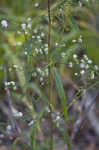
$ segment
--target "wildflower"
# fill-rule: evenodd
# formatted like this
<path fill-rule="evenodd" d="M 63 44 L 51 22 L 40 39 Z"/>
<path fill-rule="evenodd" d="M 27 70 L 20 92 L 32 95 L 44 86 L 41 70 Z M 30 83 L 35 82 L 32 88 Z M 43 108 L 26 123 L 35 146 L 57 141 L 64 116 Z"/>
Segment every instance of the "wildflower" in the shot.
<path fill-rule="evenodd" d="M 25 51 L 24 54 L 27 55 L 27 51 Z"/>
<path fill-rule="evenodd" d="M 76 76 L 79 74 L 77 72 L 73 74 Z"/>
<path fill-rule="evenodd" d="M 73 67 L 73 63 L 71 62 L 70 61 L 68 65 L 71 69 Z"/>
<path fill-rule="evenodd" d="M 33 39 L 36 37 L 33 35 L 32 38 Z"/>
<path fill-rule="evenodd" d="M 85 66 L 82 62 L 80 65 L 80 68 L 84 68 Z"/>
<path fill-rule="evenodd" d="M 61 55 L 64 59 L 65 56 L 65 53 L 63 52 L 62 51 Z"/>
<path fill-rule="evenodd" d="M 43 36 L 45 35 L 42 31 L 41 36 L 41 37 L 45 37 Z"/>
<path fill-rule="evenodd" d="M 91 64 L 92 64 L 92 60 L 88 60 L 88 63 Z"/>
<path fill-rule="evenodd" d="M 26 24 L 21 24 L 21 26 L 23 30 L 26 29 Z"/>
<path fill-rule="evenodd" d="M 86 72 L 83 70 L 81 70 L 80 73 L 82 75 Z"/>
<path fill-rule="evenodd" d="M 17 31 L 17 34 L 21 34 L 21 32 L 19 31 Z"/>
<path fill-rule="evenodd" d="M 29 126 L 33 125 L 34 121 L 35 120 L 31 120 L 28 124 Z"/>
<path fill-rule="evenodd" d="M 23 117 L 23 113 L 21 112 L 19 112 L 13 115 L 16 117 L 20 117 L 19 118 Z"/>
<path fill-rule="evenodd" d="M 36 29 L 34 29 L 34 33 L 37 33 L 39 31 Z"/>
<path fill-rule="evenodd" d="M 55 45 L 58 46 L 58 43 L 56 41 Z"/>
<path fill-rule="evenodd" d="M 31 29 L 31 24 L 29 24 L 28 23 L 27 28 Z"/>
<path fill-rule="evenodd" d="M 30 16 L 27 20 L 30 21 L 31 21 L 31 20 Z"/>
<path fill-rule="evenodd" d="M 13 66 L 14 68 L 18 68 L 18 65 L 14 64 Z"/>
<path fill-rule="evenodd" d="M 2 20 L 1 23 L 2 27 L 7 28 L 8 26 L 8 22 L 6 20 Z"/>
<path fill-rule="evenodd" d="M 34 5 L 36 7 L 40 6 L 38 5 L 40 4 L 36 2 Z"/>
<path fill-rule="evenodd" d="M 37 36 L 37 39 L 40 39 L 40 36 Z"/>
<path fill-rule="evenodd" d="M 73 58 L 76 59 L 77 57 L 76 53 L 75 55 L 74 53 Z"/>
<path fill-rule="evenodd" d="M 71 41 L 74 43 L 77 41 L 75 39 Z"/>

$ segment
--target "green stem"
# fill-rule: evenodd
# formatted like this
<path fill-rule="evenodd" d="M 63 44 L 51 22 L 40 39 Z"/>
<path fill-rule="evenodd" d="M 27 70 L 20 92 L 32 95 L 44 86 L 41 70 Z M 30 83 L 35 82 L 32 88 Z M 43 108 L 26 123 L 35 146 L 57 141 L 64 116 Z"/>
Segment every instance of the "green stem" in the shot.
<path fill-rule="evenodd" d="M 48 66 L 48 74 L 49 72 L 48 76 L 48 80 L 49 94 L 49 105 L 50 113 L 49 111 L 50 123 L 50 150 L 53 150 L 53 127 L 52 112 L 52 81 L 51 83 L 52 79 L 51 80 L 52 76 L 52 72 L 51 74 L 52 70 L 51 72 L 52 68 L 51 70 L 51 65 Z M 51 45 L 51 23 L 50 8 L 50 0 L 48 0 L 48 64 L 50 64 L 51 61 L 50 53 Z"/>

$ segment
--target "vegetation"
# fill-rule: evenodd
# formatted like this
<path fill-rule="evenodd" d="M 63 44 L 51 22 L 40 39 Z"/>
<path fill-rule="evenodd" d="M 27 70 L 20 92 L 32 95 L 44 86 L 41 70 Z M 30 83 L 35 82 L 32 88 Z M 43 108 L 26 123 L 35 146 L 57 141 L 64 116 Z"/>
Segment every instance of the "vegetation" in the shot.
<path fill-rule="evenodd" d="M 5 0 L 1 0 L 0 3 L 0 105 L 0 132 L 1 146 L 3 144 L 7 145 L 7 141 L 11 141 L 9 148 L 14 150 L 18 149 L 37 150 L 51 150 L 58 149 L 57 143 L 62 144 L 60 150 L 64 149 L 73 150 L 78 149 L 75 146 L 75 141 L 82 125 L 86 117 L 89 122 L 92 123 L 92 129 L 99 137 L 98 124 L 99 120 L 93 124 L 94 121 L 97 120 L 96 114 L 90 118 L 90 112 L 93 114 L 93 111 L 89 111 L 94 101 L 96 112 L 98 109 L 97 101 L 95 101 L 96 98 L 99 93 L 99 50 L 99 12 L 98 14 L 99 4 L 98 0 L 38 0 L 27 0 L 19 0 L 15 1 Z M 78 143 L 78 148 L 80 144 Z"/>

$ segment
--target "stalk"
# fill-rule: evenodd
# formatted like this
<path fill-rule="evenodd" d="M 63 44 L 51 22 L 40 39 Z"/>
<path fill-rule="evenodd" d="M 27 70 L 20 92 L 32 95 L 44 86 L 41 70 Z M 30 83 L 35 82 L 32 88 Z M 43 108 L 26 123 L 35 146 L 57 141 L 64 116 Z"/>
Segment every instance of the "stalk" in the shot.
<path fill-rule="evenodd" d="M 51 83 L 52 77 L 52 72 L 51 74 L 52 70 L 51 72 L 52 68 L 51 70 L 51 65 L 49 65 L 48 70 L 48 86 L 49 90 L 48 91 L 49 95 L 48 93 L 49 97 L 49 106 L 50 112 L 49 111 L 50 122 L 50 150 L 53 150 L 53 127 L 52 112 L 52 81 Z M 50 10 L 50 0 L 48 0 L 48 64 L 50 64 L 51 60 L 51 18 L 50 13 L 51 15 Z"/>

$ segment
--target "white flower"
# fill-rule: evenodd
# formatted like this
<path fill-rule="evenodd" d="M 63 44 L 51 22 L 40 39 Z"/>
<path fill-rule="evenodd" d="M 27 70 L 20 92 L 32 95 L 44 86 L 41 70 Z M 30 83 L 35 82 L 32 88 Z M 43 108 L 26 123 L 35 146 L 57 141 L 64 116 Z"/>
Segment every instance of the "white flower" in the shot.
<path fill-rule="evenodd" d="M 65 53 L 63 52 L 62 51 L 61 55 L 64 59 L 65 56 Z"/>
<path fill-rule="evenodd" d="M 94 79 L 95 76 L 94 73 L 92 73 L 91 78 L 92 79 Z"/>
<path fill-rule="evenodd" d="M 22 44 L 22 42 L 17 42 L 16 44 L 19 46 L 23 45 Z"/>
<path fill-rule="evenodd" d="M 87 55 L 83 55 L 84 59 L 88 61 L 88 59 Z"/>
<path fill-rule="evenodd" d="M 82 62 L 80 65 L 80 68 L 84 68 L 85 66 Z"/>
<path fill-rule="evenodd" d="M 42 31 L 41 36 L 41 37 L 45 37 L 43 36 L 45 35 Z"/>
<path fill-rule="evenodd" d="M 74 53 L 73 58 L 76 59 L 77 57 L 76 53 L 75 55 Z"/>
<path fill-rule="evenodd" d="M 68 65 L 71 69 L 73 67 L 73 63 L 71 62 L 70 61 Z"/>
<path fill-rule="evenodd" d="M 14 91 L 18 89 L 17 88 L 15 85 L 13 88 Z"/>
<path fill-rule="evenodd" d="M 40 36 L 37 36 L 37 39 L 40 39 Z"/>
<path fill-rule="evenodd" d="M 81 70 L 80 73 L 81 74 L 83 75 L 85 72 L 84 70 Z"/>
<path fill-rule="evenodd" d="M 73 74 L 76 76 L 79 74 L 77 72 Z"/>
<path fill-rule="evenodd" d="M 89 67 L 88 63 L 86 66 L 85 64 L 85 69 L 88 69 Z"/>
<path fill-rule="evenodd" d="M 8 125 L 6 129 L 8 130 L 6 131 L 11 131 L 12 127 L 11 125 Z"/>
<path fill-rule="evenodd" d="M 36 2 L 34 5 L 36 7 L 40 6 L 38 5 L 40 4 Z"/>
<path fill-rule="evenodd" d="M 31 120 L 28 124 L 29 126 L 33 125 L 34 121 L 35 120 Z"/>
<path fill-rule="evenodd" d="M 31 29 L 31 24 L 29 24 L 28 23 L 27 28 Z"/>
<path fill-rule="evenodd" d="M 25 32 L 26 36 L 28 33 L 26 30 Z"/>
<path fill-rule="evenodd" d="M 26 56 L 28 54 L 26 50 L 24 53 Z"/>
<path fill-rule="evenodd" d="M 77 41 L 75 39 L 71 41 L 74 43 Z"/>
<path fill-rule="evenodd" d="M 42 82 L 43 81 L 43 77 L 40 77 L 40 81 Z"/>
<path fill-rule="evenodd" d="M 21 34 L 21 32 L 19 31 L 17 31 L 17 34 Z"/>
<path fill-rule="evenodd" d="M 13 115 L 16 117 L 20 117 L 19 118 L 23 117 L 23 113 L 21 112 L 19 112 Z"/>
<path fill-rule="evenodd" d="M 26 24 L 21 24 L 21 26 L 23 30 L 26 29 Z"/>
<path fill-rule="evenodd" d="M 6 20 L 2 20 L 1 23 L 2 27 L 3 27 L 7 28 L 8 26 L 8 22 Z"/>
<path fill-rule="evenodd" d="M 33 35 L 32 38 L 33 39 L 36 37 Z"/>
<path fill-rule="evenodd" d="M 88 62 L 90 64 L 92 64 L 92 60 L 89 59 Z"/>
<path fill-rule="evenodd" d="M 30 16 L 27 20 L 30 21 L 31 21 L 31 20 Z"/>
<path fill-rule="evenodd" d="M 39 31 L 36 29 L 34 29 L 34 33 L 37 33 Z"/>
<path fill-rule="evenodd" d="M 36 68 L 37 72 L 41 73 L 41 69 L 40 68 Z"/>
<path fill-rule="evenodd" d="M 55 45 L 58 46 L 58 43 L 56 41 Z"/>

